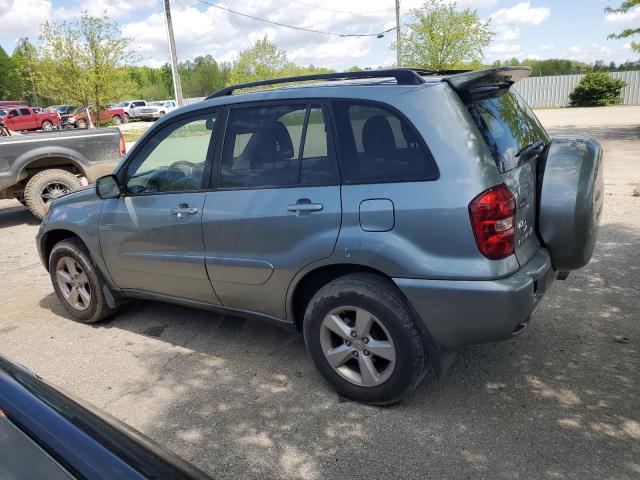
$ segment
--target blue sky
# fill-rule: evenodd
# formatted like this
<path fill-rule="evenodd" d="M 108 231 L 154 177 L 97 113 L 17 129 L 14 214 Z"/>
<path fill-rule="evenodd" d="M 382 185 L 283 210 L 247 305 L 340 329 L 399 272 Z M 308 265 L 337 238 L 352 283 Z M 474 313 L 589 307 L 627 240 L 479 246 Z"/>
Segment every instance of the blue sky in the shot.
<path fill-rule="evenodd" d="M 622 0 L 459 0 L 457 5 L 475 8 L 483 19 L 490 21 L 496 35 L 492 43 L 485 51 L 486 61 L 511 58 L 567 58 L 590 62 L 597 60 L 621 62 L 627 60 L 638 60 L 640 56 L 629 49 L 629 40 L 607 40 L 607 35 L 631 26 L 640 27 L 640 6 L 625 16 L 605 14 L 604 8 Z M 286 51 L 296 63 L 339 68 L 355 65 L 376 67 L 392 64 L 395 54 L 388 48 L 394 33 L 381 38 L 340 38 L 296 31 L 237 16 L 194 0 L 171 0 L 179 60 L 184 60 L 198 55 L 211 54 L 217 59 L 232 60 L 257 39 L 267 35 Z M 96 0 L 88 2 L 80 0 L 0 0 L 0 45 L 10 52 L 14 48 L 19 37 L 27 36 L 36 41 L 40 23 L 50 19 L 61 21 L 75 19 L 84 8 L 94 15 L 104 12 L 119 22 L 125 35 L 132 37 L 141 63 L 154 66 L 161 65 L 169 59 L 161 0 Z M 344 33 L 378 32 L 394 25 L 393 0 L 206 0 L 213 3 L 270 20 L 314 29 Z M 407 19 L 409 9 L 421 5 L 421 0 L 401 0 L 403 19 Z"/>

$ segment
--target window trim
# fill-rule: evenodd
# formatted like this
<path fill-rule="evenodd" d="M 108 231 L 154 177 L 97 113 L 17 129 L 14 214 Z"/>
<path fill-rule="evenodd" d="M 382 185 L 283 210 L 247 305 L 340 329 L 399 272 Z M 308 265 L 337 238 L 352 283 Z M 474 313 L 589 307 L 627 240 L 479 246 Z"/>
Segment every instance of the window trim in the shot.
<path fill-rule="evenodd" d="M 223 129 L 215 154 L 215 158 L 211 181 L 210 191 L 262 190 L 271 189 L 306 188 L 333 186 L 339 186 L 343 183 L 333 132 L 332 113 L 330 107 L 330 99 L 324 98 L 305 97 L 303 98 L 264 100 L 231 104 L 224 107 L 225 113 Z M 300 182 L 300 174 L 297 183 L 290 185 L 265 185 L 240 187 L 236 186 L 221 186 L 221 167 L 223 150 L 231 111 L 249 108 L 257 108 L 284 105 L 304 105 L 306 110 L 318 105 L 322 110 L 327 136 L 327 154 L 332 153 L 337 175 L 335 181 L 327 183 L 316 183 L 304 184 Z M 307 119 L 305 112 L 305 120 Z"/>
<path fill-rule="evenodd" d="M 155 137 L 156 133 L 177 123 L 180 123 L 195 118 L 213 114 L 215 113 L 217 122 L 223 109 L 219 107 L 210 107 L 199 110 L 189 112 L 174 118 L 169 121 L 157 124 L 150 128 L 130 152 L 126 159 L 115 173 L 122 187 L 122 197 L 136 197 L 143 196 L 206 192 L 211 188 L 210 181 L 212 164 L 215 160 L 215 153 L 216 147 L 219 142 L 220 132 L 220 128 L 216 129 L 209 142 L 206 155 L 201 188 L 197 189 L 141 193 L 135 193 L 127 192 L 124 184 L 129 167 L 134 160 L 140 156 L 151 139 Z"/>
<path fill-rule="evenodd" d="M 419 144 L 428 158 L 427 160 L 432 162 L 435 169 L 435 174 L 430 177 L 421 177 L 401 178 L 390 180 L 375 180 L 349 181 L 345 179 L 343 174 L 345 157 L 341 149 L 341 142 L 336 141 L 335 144 L 338 155 L 338 162 L 340 166 L 342 185 L 384 184 L 391 183 L 399 183 L 437 181 L 440 177 L 440 169 L 432 153 L 422 135 L 415 126 L 404 113 L 394 106 L 382 101 L 354 98 L 341 98 L 333 97 L 329 99 L 332 110 L 332 117 L 335 129 L 334 134 L 336 139 L 338 138 L 337 125 L 333 111 L 334 103 L 339 102 L 350 102 L 370 106 L 388 111 L 394 114 L 402 121 L 406 122 L 418 140 Z"/>

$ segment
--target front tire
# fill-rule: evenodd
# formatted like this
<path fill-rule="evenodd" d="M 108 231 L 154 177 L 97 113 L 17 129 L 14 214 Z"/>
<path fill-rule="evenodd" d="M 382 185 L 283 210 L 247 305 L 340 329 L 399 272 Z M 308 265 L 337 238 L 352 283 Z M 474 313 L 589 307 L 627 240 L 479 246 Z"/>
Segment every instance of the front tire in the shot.
<path fill-rule="evenodd" d="M 45 204 L 58 197 L 74 190 L 82 186 L 82 182 L 73 174 L 65 170 L 58 169 L 42 170 L 35 175 L 27 182 L 24 192 L 24 200 L 31 213 L 39 219 L 43 219 L 45 212 Z"/>
<path fill-rule="evenodd" d="M 76 122 L 76 128 L 84 129 L 87 128 L 87 121 L 83 119 L 78 119 Z"/>
<path fill-rule="evenodd" d="M 103 289 L 106 283 L 92 261 L 89 252 L 84 244 L 77 237 L 59 242 L 53 247 L 49 259 L 49 271 L 52 283 L 56 294 L 63 306 L 75 320 L 84 323 L 94 323 L 101 320 L 114 313 L 115 309 L 111 309 L 107 304 Z"/>
<path fill-rule="evenodd" d="M 398 402 L 420 382 L 426 373 L 427 354 L 412 312 L 405 298 L 391 281 L 378 275 L 366 273 L 358 273 L 339 277 L 323 287 L 313 296 L 306 309 L 303 328 L 306 346 L 321 375 L 344 397 L 367 404 L 388 405 Z"/>
<path fill-rule="evenodd" d="M 41 126 L 42 130 L 45 131 L 52 131 L 53 129 L 53 123 L 49 121 L 44 121 Z"/>
<path fill-rule="evenodd" d="M 122 122 L 121 117 L 117 115 L 116 114 L 113 118 L 113 123 L 116 125 L 120 125 Z"/>

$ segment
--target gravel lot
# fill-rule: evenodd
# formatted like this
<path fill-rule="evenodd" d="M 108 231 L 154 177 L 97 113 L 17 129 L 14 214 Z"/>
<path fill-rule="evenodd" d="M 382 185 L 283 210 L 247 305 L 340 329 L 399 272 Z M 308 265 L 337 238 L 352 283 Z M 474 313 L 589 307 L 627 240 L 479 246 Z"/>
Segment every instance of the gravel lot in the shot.
<path fill-rule="evenodd" d="M 38 223 L 15 201 L 0 201 L 0 352 L 26 365 L 37 373 L 125 421 L 218 478 L 510 478 L 640 478 L 640 198 L 631 196 L 634 187 L 640 186 L 640 107 L 615 107 L 603 109 L 539 110 L 539 116 L 552 133 L 577 133 L 596 137 L 605 147 L 606 201 L 597 249 L 591 265 L 556 284 L 528 330 L 514 341 L 470 347 L 460 352 L 450 371 L 440 379 L 430 373 L 412 397 L 392 408 L 373 408 L 341 400 L 318 379 L 299 334 L 261 323 L 151 302 L 132 303 L 112 321 L 92 327 L 71 322 L 55 298 L 48 276 L 39 263 L 34 242 Z"/>

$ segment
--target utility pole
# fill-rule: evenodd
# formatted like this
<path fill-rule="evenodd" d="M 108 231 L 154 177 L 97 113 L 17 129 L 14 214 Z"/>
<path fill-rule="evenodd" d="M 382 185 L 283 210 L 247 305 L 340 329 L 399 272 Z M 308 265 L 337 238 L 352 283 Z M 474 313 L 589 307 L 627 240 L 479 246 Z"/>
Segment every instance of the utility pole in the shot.
<path fill-rule="evenodd" d="M 169 0 L 164 0 L 164 11 L 170 50 L 172 74 L 175 97 L 176 102 L 179 107 L 183 106 L 183 100 L 181 82 L 179 74 L 176 49 L 171 16 L 170 5 Z"/>
<path fill-rule="evenodd" d="M 401 39 L 400 16 L 400 0 L 395 0 L 396 20 L 396 43 L 397 63 L 397 67 L 402 67 L 401 52 Z"/>

